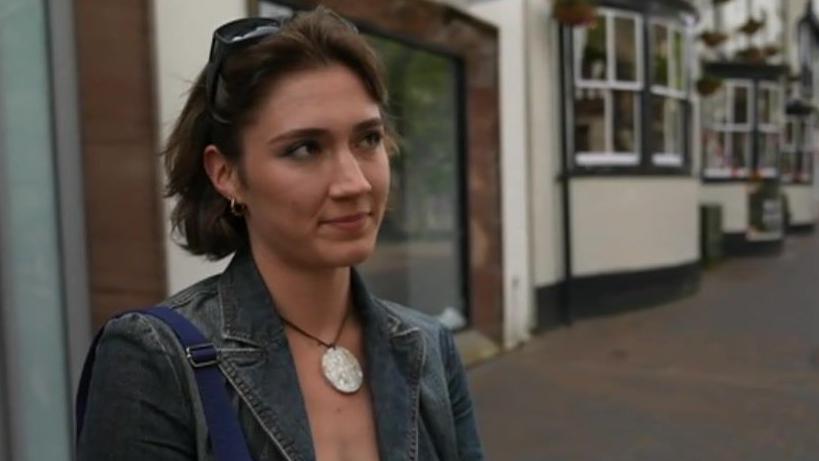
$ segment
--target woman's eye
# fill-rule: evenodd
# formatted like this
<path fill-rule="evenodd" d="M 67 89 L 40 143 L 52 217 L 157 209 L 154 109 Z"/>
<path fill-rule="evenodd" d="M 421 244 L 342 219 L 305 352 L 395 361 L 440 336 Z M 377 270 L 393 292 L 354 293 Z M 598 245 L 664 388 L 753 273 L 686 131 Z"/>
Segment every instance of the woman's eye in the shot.
<path fill-rule="evenodd" d="M 369 150 L 377 148 L 380 144 L 382 140 L 382 134 L 377 131 L 373 131 L 373 132 L 366 134 L 362 139 L 359 144 L 361 148 Z"/>
<path fill-rule="evenodd" d="M 320 145 L 314 141 L 302 141 L 286 149 L 284 156 L 296 159 L 304 159 L 309 158 L 320 152 Z"/>

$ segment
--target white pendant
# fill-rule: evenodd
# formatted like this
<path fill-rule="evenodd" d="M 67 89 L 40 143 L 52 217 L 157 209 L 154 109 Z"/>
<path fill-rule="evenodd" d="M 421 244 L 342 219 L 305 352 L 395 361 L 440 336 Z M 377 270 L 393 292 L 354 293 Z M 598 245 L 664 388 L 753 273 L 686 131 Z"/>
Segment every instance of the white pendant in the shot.
<path fill-rule="evenodd" d="M 355 356 L 347 349 L 339 346 L 335 346 L 327 349 L 322 358 L 322 370 L 324 375 L 334 388 L 340 392 L 347 394 L 354 393 L 359 390 L 363 382 L 363 372 Z"/>

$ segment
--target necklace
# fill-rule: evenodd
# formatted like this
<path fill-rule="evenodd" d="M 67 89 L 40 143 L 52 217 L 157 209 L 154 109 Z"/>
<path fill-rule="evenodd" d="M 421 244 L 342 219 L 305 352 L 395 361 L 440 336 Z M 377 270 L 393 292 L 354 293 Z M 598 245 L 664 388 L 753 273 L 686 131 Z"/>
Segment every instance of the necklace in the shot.
<path fill-rule="evenodd" d="M 323 375 L 336 390 L 345 394 L 352 394 L 359 390 L 363 382 L 363 374 L 361 366 L 355 356 L 347 349 L 337 344 L 349 315 L 349 309 L 332 343 L 328 343 L 302 329 L 285 318 L 281 317 L 283 323 L 302 335 L 315 341 L 326 349 L 321 362 Z"/>

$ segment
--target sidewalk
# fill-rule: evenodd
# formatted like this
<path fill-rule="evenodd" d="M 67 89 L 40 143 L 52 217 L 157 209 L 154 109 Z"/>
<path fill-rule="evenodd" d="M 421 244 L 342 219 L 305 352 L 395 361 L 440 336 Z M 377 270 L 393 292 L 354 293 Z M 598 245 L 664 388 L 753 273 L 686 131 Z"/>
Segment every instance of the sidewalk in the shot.
<path fill-rule="evenodd" d="M 614 460 L 819 460 L 819 234 L 789 237 L 782 255 L 729 260 L 704 273 L 701 289 L 695 296 L 659 307 L 616 316 L 579 321 L 575 326 L 546 333 L 521 348 L 468 371 L 482 436 L 489 461 Z"/>

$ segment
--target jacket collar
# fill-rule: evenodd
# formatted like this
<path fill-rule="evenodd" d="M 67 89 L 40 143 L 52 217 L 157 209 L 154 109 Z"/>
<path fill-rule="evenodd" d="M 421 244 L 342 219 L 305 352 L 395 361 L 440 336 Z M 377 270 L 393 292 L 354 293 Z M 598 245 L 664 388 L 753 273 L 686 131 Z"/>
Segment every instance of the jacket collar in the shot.
<path fill-rule="evenodd" d="M 223 341 L 232 341 L 265 351 L 257 360 L 249 361 L 227 349 L 223 351 L 222 370 L 240 393 L 275 444 L 293 460 L 314 458 L 311 434 L 294 364 L 284 332 L 284 325 L 249 251 L 239 251 L 220 278 L 218 291 L 221 308 Z M 424 345 L 418 328 L 408 324 L 382 302 L 370 294 L 359 274 L 353 268 L 351 276 L 353 303 L 363 321 L 366 359 L 365 376 L 370 389 L 378 432 L 380 459 L 413 460 L 417 457 L 419 392 L 421 371 L 425 357 Z"/>

